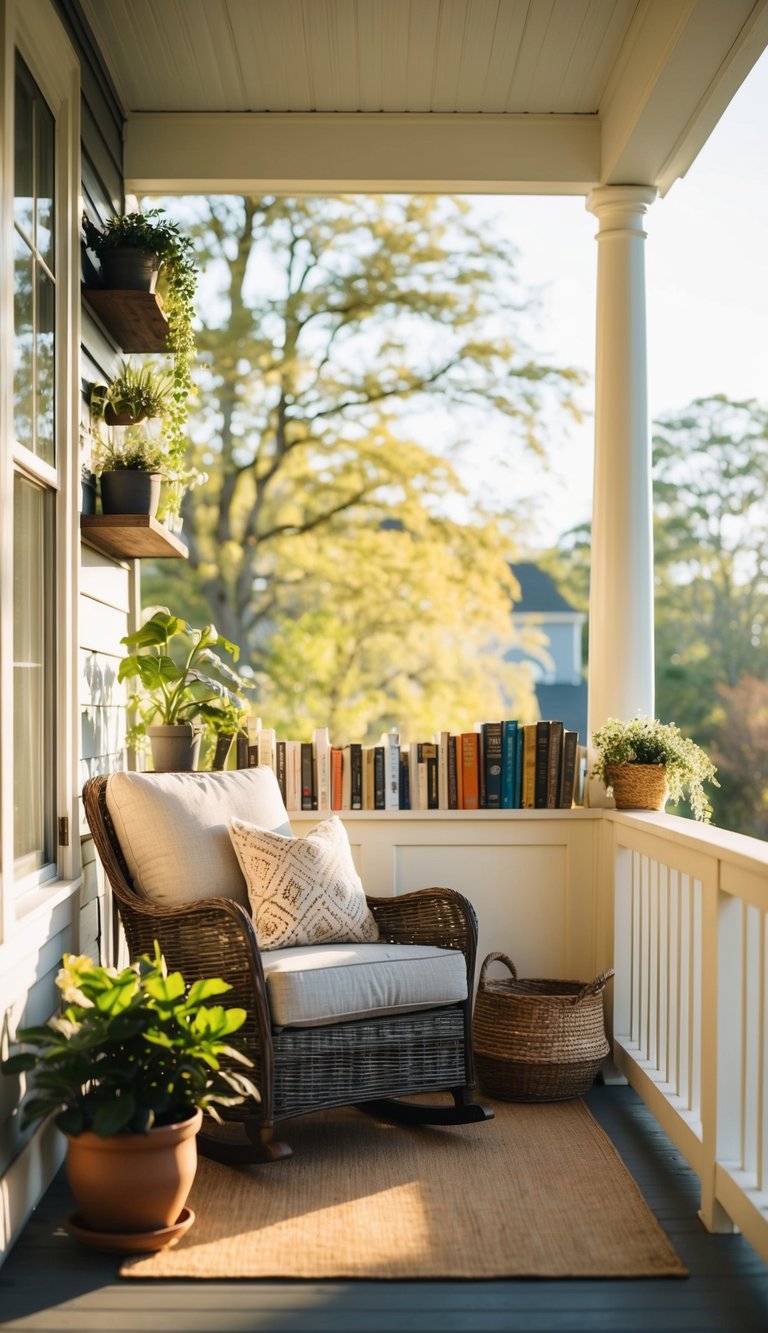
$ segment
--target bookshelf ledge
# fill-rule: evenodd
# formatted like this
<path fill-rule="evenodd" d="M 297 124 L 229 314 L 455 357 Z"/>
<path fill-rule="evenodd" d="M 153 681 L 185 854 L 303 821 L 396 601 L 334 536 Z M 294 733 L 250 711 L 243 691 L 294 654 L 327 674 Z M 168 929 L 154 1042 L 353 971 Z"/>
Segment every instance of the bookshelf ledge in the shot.
<path fill-rule="evenodd" d="M 104 554 L 115 558 L 128 559 L 155 558 L 188 558 L 188 550 L 182 541 L 154 518 L 148 515 L 93 515 L 81 514 L 80 519 L 82 541 Z"/>

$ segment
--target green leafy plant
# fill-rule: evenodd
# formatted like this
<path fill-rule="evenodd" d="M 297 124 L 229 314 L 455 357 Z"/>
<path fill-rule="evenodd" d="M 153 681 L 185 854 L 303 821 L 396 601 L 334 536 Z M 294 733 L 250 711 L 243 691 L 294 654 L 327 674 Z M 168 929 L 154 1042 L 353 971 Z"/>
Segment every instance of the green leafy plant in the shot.
<path fill-rule="evenodd" d="M 237 662 L 240 648 L 223 637 L 212 624 L 197 630 L 165 608 L 160 608 L 135 632 L 120 641 L 133 651 L 121 659 L 118 670 L 118 681 L 135 679 L 141 685 L 132 701 L 139 718 L 131 737 L 132 742 L 154 722 L 165 725 L 188 722 L 198 717 L 216 726 L 228 708 L 239 711 L 244 707 L 243 692 L 250 686 L 218 656 L 214 649 L 221 648 Z"/>
<path fill-rule="evenodd" d="M 180 466 L 186 453 L 187 443 L 184 432 L 191 381 L 191 368 L 195 355 L 193 324 L 197 269 L 191 240 L 180 232 L 178 224 L 167 218 L 161 208 L 154 208 L 142 213 L 134 212 L 110 218 L 101 228 L 87 218 L 83 219 L 86 245 L 101 259 L 107 250 L 130 247 L 156 256 L 160 262 L 160 281 L 163 287 L 164 309 L 168 322 L 168 346 L 173 355 L 173 391 L 168 411 L 167 434 L 173 461 Z"/>
<path fill-rule="evenodd" d="M 609 790 L 611 785 L 607 769 L 613 766 L 626 764 L 665 765 L 670 799 L 675 802 L 686 799 L 696 819 L 707 822 L 711 819 L 711 808 L 703 787 L 704 781 L 719 786 L 715 776 L 717 770 L 701 747 L 683 734 L 675 723 L 666 724 L 646 716 L 638 716 L 627 722 L 610 717 L 593 735 L 593 743 L 597 756 L 592 775 L 601 779 Z"/>
<path fill-rule="evenodd" d="M 127 436 L 118 443 L 99 441 L 92 460 L 92 467 L 95 474 L 99 475 L 106 471 L 116 471 L 127 470 L 166 474 L 167 466 L 167 455 L 162 445 L 141 434 Z"/>
<path fill-rule="evenodd" d="M 179 972 L 170 973 L 156 941 L 153 954 L 120 971 L 96 965 L 89 957 L 66 954 L 55 982 L 62 993 L 62 1011 L 45 1025 L 20 1029 L 16 1042 L 23 1048 L 1 1063 L 5 1075 L 32 1074 L 33 1089 L 22 1108 L 21 1122 L 24 1127 L 55 1113 L 57 1127 L 71 1136 L 90 1130 L 105 1138 L 123 1132 L 145 1132 L 154 1125 L 173 1124 L 188 1118 L 199 1107 L 220 1121 L 217 1107 L 237 1105 L 250 1097 L 258 1099 L 258 1091 L 247 1075 L 229 1066 L 232 1061 L 248 1067 L 253 1063 L 228 1040 L 245 1023 L 246 1010 L 206 1003 L 232 989 L 220 978 L 199 980 L 188 986 Z"/>
<path fill-rule="evenodd" d="M 135 421 L 161 417 L 169 411 L 174 391 L 174 380 L 170 371 L 156 368 L 153 363 L 147 362 L 137 367 L 124 359 L 116 376 L 106 385 L 95 385 L 91 392 L 90 404 L 92 414 L 98 419 L 103 419 L 109 410 L 115 415 L 128 415 Z"/>

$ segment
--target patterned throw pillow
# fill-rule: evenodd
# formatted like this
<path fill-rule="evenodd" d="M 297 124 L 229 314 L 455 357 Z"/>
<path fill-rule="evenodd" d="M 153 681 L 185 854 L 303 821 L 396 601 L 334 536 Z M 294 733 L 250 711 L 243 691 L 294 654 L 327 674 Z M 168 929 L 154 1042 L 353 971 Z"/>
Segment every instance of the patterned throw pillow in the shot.
<path fill-rule="evenodd" d="M 344 942 L 372 942 L 378 939 L 378 928 L 368 907 L 362 885 L 354 865 L 346 829 L 339 818 L 333 817 L 317 825 L 306 837 L 285 837 L 238 819 L 230 820 L 229 831 L 246 883 L 259 947 L 264 950 L 321 943 Z"/>

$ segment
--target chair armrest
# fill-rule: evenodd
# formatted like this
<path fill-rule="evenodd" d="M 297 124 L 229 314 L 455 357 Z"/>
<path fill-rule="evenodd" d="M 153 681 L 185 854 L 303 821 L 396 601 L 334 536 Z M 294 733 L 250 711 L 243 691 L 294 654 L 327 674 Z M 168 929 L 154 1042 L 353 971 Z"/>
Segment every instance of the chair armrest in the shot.
<path fill-rule="evenodd" d="M 473 906 L 463 895 L 449 888 L 432 887 L 399 896 L 382 898 L 368 898 L 368 904 L 378 925 L 381 938 L 389 942 L 426 944 L 462 950 L 473 967 L 477 940 L 477 918 Z"/>

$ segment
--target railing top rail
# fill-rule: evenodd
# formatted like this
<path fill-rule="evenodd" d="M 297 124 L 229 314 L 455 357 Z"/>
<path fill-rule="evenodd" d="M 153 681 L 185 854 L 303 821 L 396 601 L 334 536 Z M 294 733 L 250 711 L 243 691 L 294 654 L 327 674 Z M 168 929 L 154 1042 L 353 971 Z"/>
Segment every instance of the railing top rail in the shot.
<path fill-rule="evenodd" d="M 610 822 L 649 834 L 672 844 L 716 857 L 719 861 L 729 863 L 750 871 L 768 876 L 768 842 L 691 820 L 658 812 L 633 812 L 605 810 L 604 814 Z"/>

